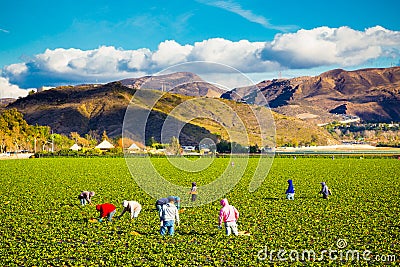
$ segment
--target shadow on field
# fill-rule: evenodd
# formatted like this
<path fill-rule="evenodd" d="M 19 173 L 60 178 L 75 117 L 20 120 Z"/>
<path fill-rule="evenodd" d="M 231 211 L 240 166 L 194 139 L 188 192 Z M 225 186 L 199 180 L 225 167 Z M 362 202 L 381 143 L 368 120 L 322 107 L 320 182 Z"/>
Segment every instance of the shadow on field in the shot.
<path fill-rule="evenodd" d="M 177 232 L 181 235 L 195 235 L 204 236 L 208 236 L 212 237 L 216 235 L 216 233 L 210 233 L 202 232 L 198 232 L 194 230 L 192 230 L 188 232 L 183 232 L 178 230 Z"/>
<path fill-rule="evenodd" d="M 264 198 L 264 200 L 269 201 L 290 201 L 288 200 L 284 197 L 267 197 L 269 198 Z M 299 199 L 311 199 L 322 198 L 319 196 L 295 196 L 294 202 L 295 201 Z"/>
<path fill-rule="evenodd" d="M 314 196 L 298 196 L 294 198 L 296 199 L 318 199 L 322 198 L 318 195 Z"/>

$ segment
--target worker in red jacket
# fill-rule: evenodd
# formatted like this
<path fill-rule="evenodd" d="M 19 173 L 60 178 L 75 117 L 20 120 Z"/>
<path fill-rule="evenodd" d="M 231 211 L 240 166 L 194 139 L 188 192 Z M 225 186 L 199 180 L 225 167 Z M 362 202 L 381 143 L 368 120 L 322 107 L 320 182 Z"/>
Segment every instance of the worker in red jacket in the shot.
<path fill-rule="evenodd" d="M 107 217 L 108 221 L 111 221 L 112 219 L 112 218 L 116 212 L 116 206 L 112 205 L 114 204 L 107 203 L 103 203 L 105 204 L 97 205 L 96 206 L 96 210 L 100 212 L 100 218 L 97 220 L 100 222 L 102 222 L 103 218 Z"/>

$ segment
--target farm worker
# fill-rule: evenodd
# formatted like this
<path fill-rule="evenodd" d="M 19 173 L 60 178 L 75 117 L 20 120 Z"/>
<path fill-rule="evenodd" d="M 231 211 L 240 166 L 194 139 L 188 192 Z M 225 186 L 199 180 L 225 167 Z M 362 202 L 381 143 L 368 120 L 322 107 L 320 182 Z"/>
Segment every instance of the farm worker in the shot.
<path fill-rule="evenodd" d="M 295 189 L 294 188 L 293 182 L 290 178 L 287 182 L 288 182 L 288 187 L 285 193 L 286 193 L 286 198 L 289 200 L 294 200 Z"/>
<path fill-rule="evenodd" d="M 322 195 L 324 199 L 328 199 L 328 196 L 331 195 L 331 192 L 325 182 L 321 182 L 322 189 L 321 190 L 319 193 L 322 194 Z"/>
<path fill-rule="evenodd" d="M 190 192 L 188 193 L 191 194 L 191 201 L 194 202 L 196 200 L 197 196 L 197 186 L 196 182 L 192 182 L 192 187 Z"/>
<path fill-rule="evenodd" d="M 107 203 L 103 203 L 105 204 L 97 205 L 96 206 L 96 210 L 100 212 L 99 222 L 102 222 L 103 218 L 107 217 L 108 221 L 111 221 L 112 219 L 112 218 L 116 212 L 116 208 L 113 204 Z"/>
<path fill-rule="evenodd" d="M 227 199 L 225 198 L 220 201 L 221 206 L 222 204 L 222 209 L 220 209 L 219 214 L 219 226 L 217 227 L 221 228 L 222 223 L 224 223 L 226 231 L 226 235 L 229 236 L 232 230 L 233 234 L 238 235 L 238 231 L 236 221 L 238 220 L 239 214 L 238 210 L 233 206 L 229 204 Z"/>
<path fill-rule="evenodd" d="M 162 208 L 159 215 L 160 215 L 160 226 L 161 226 L 160 230 L 160 234 L 164 236 L 165 235 L 167 230 L 168 230 L 168 234 L 172 236 L 174 233 L 174 225 L 176 221 L 176 226 L 179 226 L 179 213 L 177 208 L 175 204 L 175 199 L 172 197 L 168 197 L 168 203 L 162 206 Z"/>
<path fill-rule="evenodd" d="M 121 218 L 125 212 L 129 212 L 130 214 L 130 219 L 137 218 L 142 208 L 142 207 L 138 202 L 134 201 L 129 201 L 125 200 L 122 202 L 123 208 L 124 208 L 122 212 L 119 216 L 118 218 Z"/>
<path fill-rule="evenodd" d="M 81 205 L 91 204 L 91 196 L 92 198 L 95 194 L 95 192 L 93 191 L 82 191 L 78 197 L 78 198 L 80 201 Z"/>
<path fill-rule="evenodd" d="M 160 212 L 162 208 L 162 206 L 168 203 L 169 203 L 169 198 L 173 198 L 174 200 L 175 205 L 179 211 L 180 207 L 180 201 L 181 203 L 180 197 L 176 196 L 171 196 L 167 198 L 162 198 L 157 200 L 156 203 L 156 208 L 158 212 Z"/>
<path fill-rule="evenodd" d="M 181 201 L 180 197 L 176 196 L 172 196 L 173 200 L 174 198 L 174 203 L 177 209 L 179 210 L 181 207 Z"/>

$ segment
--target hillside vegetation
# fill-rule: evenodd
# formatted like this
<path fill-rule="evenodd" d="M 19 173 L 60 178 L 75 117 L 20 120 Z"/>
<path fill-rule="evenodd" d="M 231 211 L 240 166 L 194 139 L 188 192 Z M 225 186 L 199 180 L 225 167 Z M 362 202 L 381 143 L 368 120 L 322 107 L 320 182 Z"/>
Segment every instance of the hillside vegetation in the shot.
<path fill-rule="evenodd" d="M 110 137 L 120 137 L 126 109 L 131 102 L 130 108 L 143 109 L 152 109 L 146 125 L 146 138 L 154 137 L 159 141 L 163 121 L 168 117 L 172 117 L 181 123 L 185 124 L 180 139 L 181 144 L 194 144 L 205 138 L 209 138 L 213 140 L 227 139 L 229 134 L 232 140 L 243 145 L 273 145 L 276 125 L 277 139 L 277 145 L 281 145 L 298 142 L 300 144 L 316 144 L 323 145 L 338 142 L 319 127 L 307 124 L 297 119 L 273 113 L 274 121 L 270 112 L 263 107 L 250 106 L 245 104 L 227 100 L 214 98 L 187 96 L 153 90 L 140 90 L 142 98 L 132 98 L 138 90 L 124 86 L 119 81 L 100 86 L 91 85 L 60 87 L 38 93 L 19 99 L 6 108 L 15 108 L 23 114 L 28 123 L 49 126 L 57 133 L 68 135 L 73 131 L 83 135 L 90 133 L 96 133 L 99 137 L 105 130 Z M 153 106 L 149 107 L 146 103 L 146 97 L 160 98 Z M 180 112 L 170 113 L 183 103 L 184 105 Z M 258 118 L 253 113 L 259 113 Z"/>

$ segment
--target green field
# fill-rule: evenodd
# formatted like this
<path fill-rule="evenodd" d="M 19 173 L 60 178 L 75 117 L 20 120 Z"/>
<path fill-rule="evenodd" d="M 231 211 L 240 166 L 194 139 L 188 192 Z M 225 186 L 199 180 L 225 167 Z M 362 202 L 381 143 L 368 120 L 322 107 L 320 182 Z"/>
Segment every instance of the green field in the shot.
<path fill-rule="evenodd" d="M 400 160 L 390 159 L 325 159 L 321 158 L 275 159 L 271 169 L 262 186 L 252 193 L 247 190 L 257 159 L 251 159 L 243 178 L 226 197 L 240 212 L 239 231 L 249 231 L 251 236 L 226 236 L 217 226 L 218 211 L 220 207 L 218 200 L 204 206 L 188 208 L 181 214 L 181 223 L 174 237 L 163 237 L 158 234 L 159 222 L 154 207 L 155 200 L 138 187 L 130 173 L 123 158 L 75 159 L 50 159 L 8 160 L 0 161 L 0 231 L 1 235 L 0 266 L 243 266 L 274 265 L 307 266 L 400 265 Z M 123 199 L 136 200 L 142 204 L 143 210 L 133 223 L 126 214 L 122 219 L 111 222 L 89 222 L 90 219 L 98 216 L 94 206 L 80 206 L 77 197 L 82 190 L 94 190 L 96 194 L 93 199 L 93 203 L 111 202 L 117 206 L 117 216 L 121 211 Z M 155 167 L 166 179 L 180 185 L 196 181 L 200 187 L 213 180 L 229 163 L 229 159 L 216 159 L 210 167 L 200 173 L 186 173 L 171 167 L 165 158 L 151 159 Z M 296 190 L 295 201 L 284 200 L 288 179 L 293 179 Z M 329 200 L 323 200 L 318 193 L 322 181 L 326 181 L 333 193 Z M 349 250 L 360 252 L 359 260 L 344 257 Z M 305 250 L 314 251 L 317 255 L 302 259 Z M 137 159 L 136 165 L 140 167 L 142 159 Z M 242 159 L 235 159 L 237 165 Z"/>

